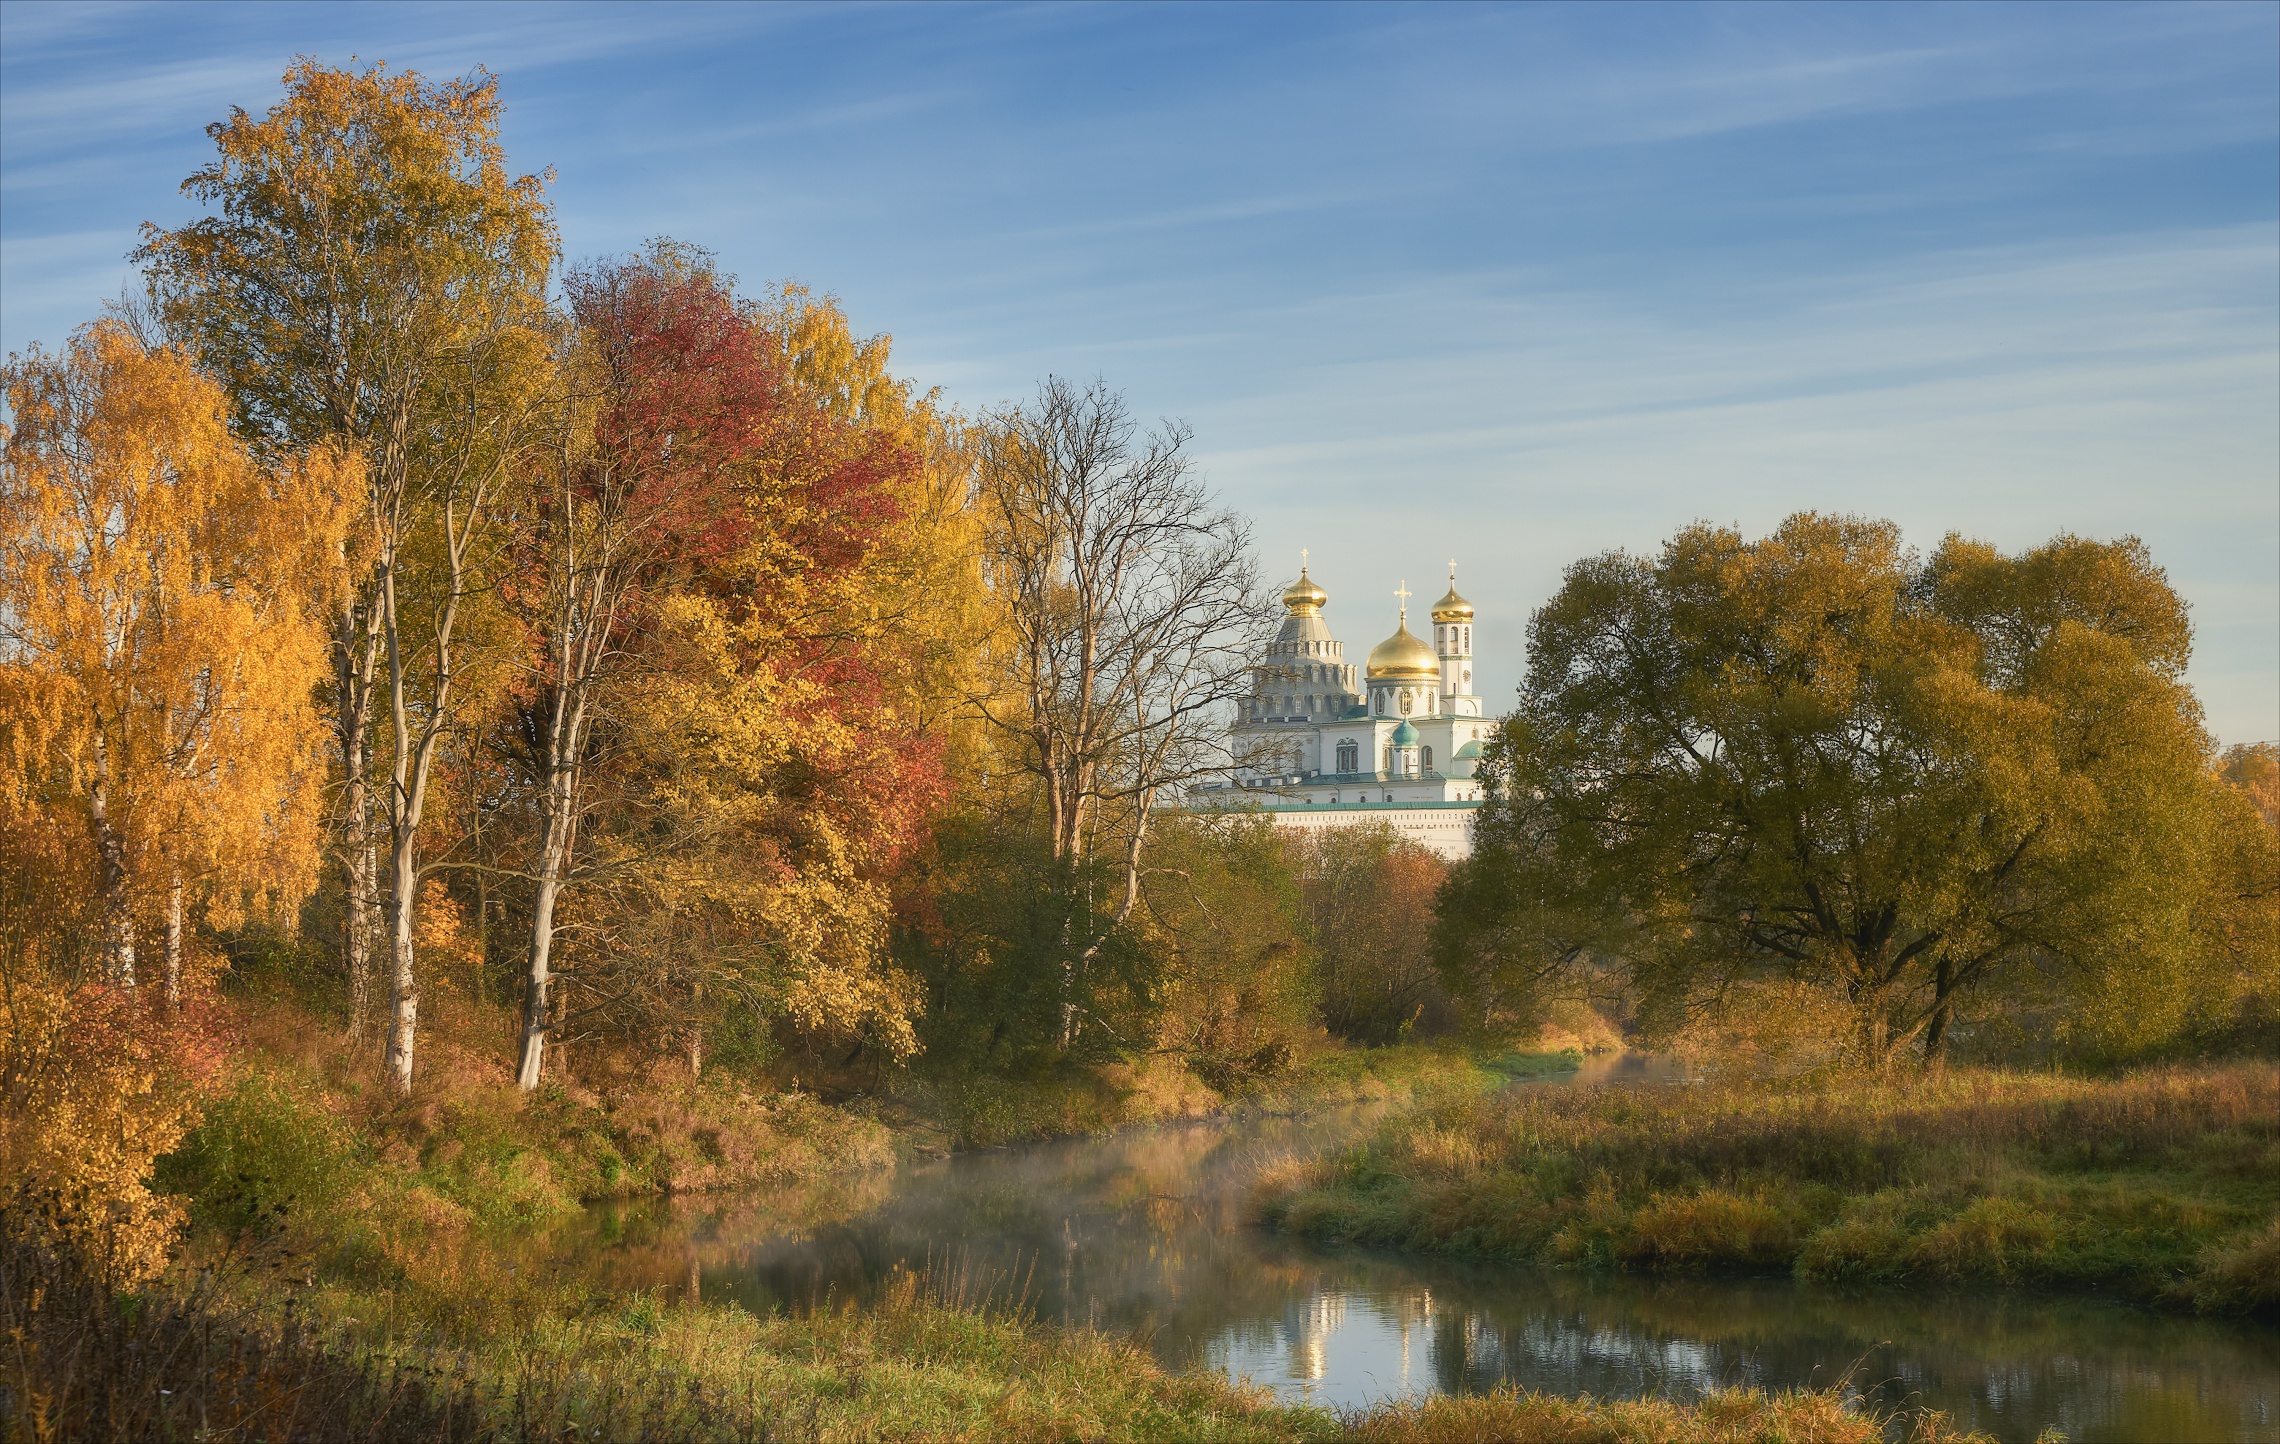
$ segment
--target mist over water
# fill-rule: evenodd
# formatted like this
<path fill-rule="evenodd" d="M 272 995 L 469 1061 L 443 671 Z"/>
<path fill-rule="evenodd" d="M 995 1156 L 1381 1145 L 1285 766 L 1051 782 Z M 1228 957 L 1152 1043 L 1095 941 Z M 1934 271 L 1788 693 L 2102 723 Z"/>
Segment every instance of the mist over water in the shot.
<path fill-rule="evenodd" d="M 662 1287 L 756 1310 L 867 1302 L 900 1271 L 920 1272 L 951 1297 L 1023 1309 L 1043 1322 L 1132 1334 L 1172 1368 L 1217 1368 L 1292 1399 L 1348 1408 L 1415 1391 L 1471 1392 L 1511 1383 L 1560 1394 L 1687 1399 L 1730 1384 L 1822 1387 L 1847 1378 L 1880 1404 L 1933 1406 L 2001 1439 L 2026 1441 L 2055 1424 L 2073 1441 L 2280 1440 L 2280 1330 L 2152 1313 L 2097 1299 L 1998 1292 L 1849 1292 L 1778 1279 L 1666 1279 L 1523 1269 L 1427 1256 L 1320 1248 L 1249 1225 L 1242 1198 L 1261 1162 L 1366 1136 L 1382 1110 L 1360 1106 L 1307 1117 L 1193 1124 L 908 1163 L 892 1175 L 817 1194 L 669 1200 L 598 1208 L 546 1246 L 552 1257 L 617 1287 Z M 1598 1060 L 1574 1079 L 1517 1086 L 1567 1086 L 1576 1081 L 1662 1086 L 1672 1071 L 1646 1059 Z"/>

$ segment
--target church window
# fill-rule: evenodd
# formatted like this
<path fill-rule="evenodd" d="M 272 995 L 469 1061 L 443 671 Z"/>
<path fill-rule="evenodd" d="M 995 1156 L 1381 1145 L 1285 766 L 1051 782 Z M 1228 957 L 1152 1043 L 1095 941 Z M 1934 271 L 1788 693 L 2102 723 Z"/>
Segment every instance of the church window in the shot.
<path fill-rule="evenodd" d="M 1468 654 L 1470 647 L 1470 627 L 1469 625 L 1462 628 L 1463 636 L 1463 645 Z"/>
<path fill-rule="evenodd" d="M 1420 748 L 1420 765 L 1422 770 L 1431 771 L 1433 764 L 1433 754 L 1431 746 L 1427 745 Z"/>
<path fill-rule="evenodd" d="M 1341 742 L 1337 749 L 1337 768 L 1340 773 L 1354 773 L 1358 767 L 1358 747 L 1353 741 Z"/>
<path fill-rule="evenodd" d="M 1399 710 L 1404 715 L 1410 714 L 1413 709 L 1413 694 L 1411 690 L 1406 688 L 1401 690 L 1399 701 Z"/>

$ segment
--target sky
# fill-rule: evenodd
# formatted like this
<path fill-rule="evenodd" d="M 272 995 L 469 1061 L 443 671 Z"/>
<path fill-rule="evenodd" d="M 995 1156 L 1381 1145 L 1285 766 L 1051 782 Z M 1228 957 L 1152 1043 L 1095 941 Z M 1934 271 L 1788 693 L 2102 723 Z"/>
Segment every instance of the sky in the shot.
<path fill-rule="evenodd" d="M 790 279 L 839 296 L 859 329 L 892 333 L 896 369 L 971 411 L 1020 399 L 1048 374 L 1108 380 L 1142 416 L 1182 418 L 1211 485 L 1252 518 L 1269 573 L 1291 575 L 1304 547 L 1351 662 L 1393 629 L 1396 585 L 1437 597 L 1450 559 L 1475 605 L 1483 693 L 1501 711 L 1523 671 L 1525 622 L 1575 559 L 1617 547 L 1645 553 L 1695 519 L 1764 533 L 1801 508 L 1893 518 L 1927 552 L 1952 530 L 2020 550 L 2059 534 L 2142 537 L 2194 610 L 2196 687 L 2221 742 L 2280 738 L 2280 5 L 1039 5 L 59 4 L 0 2 L 0 347 L 53 346 L 129 282 L 136 227 L 195 216 L 178 184 L 210 154 L 206 123 L 273 103 L 294 56 L 499 77 L 514 168 L 548 169 L 567 256 L 592 259 L 665 235 L 708 247 L 750 287 Z"/>

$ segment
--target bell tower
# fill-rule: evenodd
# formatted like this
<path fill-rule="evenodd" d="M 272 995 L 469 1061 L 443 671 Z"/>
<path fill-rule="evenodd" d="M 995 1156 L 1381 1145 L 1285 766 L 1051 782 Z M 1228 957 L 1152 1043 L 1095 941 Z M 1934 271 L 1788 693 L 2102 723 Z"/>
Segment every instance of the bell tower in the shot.
<path fill-rule="evenodd" d="M 1474 693 L 1472 631 L 1475 608 L 1454 588 L 1456 561 L 1450 560 L 1449 591 L 1433 606 L 1434 648 L 1439 664 L 1439 681 L 1444 711 L 1453 716 L 1483 716 L 1481 698 Z"/>

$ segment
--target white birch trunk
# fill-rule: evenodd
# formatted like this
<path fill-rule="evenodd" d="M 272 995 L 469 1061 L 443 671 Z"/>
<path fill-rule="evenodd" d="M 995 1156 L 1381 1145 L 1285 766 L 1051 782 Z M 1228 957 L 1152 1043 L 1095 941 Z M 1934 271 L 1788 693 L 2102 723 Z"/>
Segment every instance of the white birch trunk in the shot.
<path fill-rule="evenodd" d="M 93 733 L 94 779 L 90 792 L 90 814 L 98 855 L 98 884 L 106 974 L 109 984 L 132 991 L 136 985 L 136 949 L 125 842 L 109 815 L 110 773 L 107 740 L 99 723 Z"/>
<path fill-rule="evenodd" d="M 178 1007 L 181 1000 L 181 983 L 184 937 L 185 883 L 177 871 L 170 879 L 166 920 L 164 969 L 164 1001 L 170 1010 Z"/>

